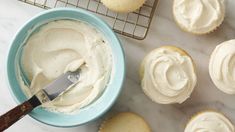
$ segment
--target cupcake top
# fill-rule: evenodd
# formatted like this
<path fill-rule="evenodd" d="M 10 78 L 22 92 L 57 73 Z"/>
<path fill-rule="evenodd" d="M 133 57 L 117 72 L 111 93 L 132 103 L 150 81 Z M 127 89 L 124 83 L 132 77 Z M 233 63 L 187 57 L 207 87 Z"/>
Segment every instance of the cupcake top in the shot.
<path fill-rule="evenodd" d="M 201 34 L 208 33 L 212 31 L 218 27 L 222 22 L 224 18 L 225 13 L 225 9 L 224 0 L 174 0 L 173 9 L 173 13 L 176 21 L 180 27 L 189 32 L 197 34 Z"/>
<path fill-rule="evenodd" d="M 216 47 L 211 55 L 211 57 L 209 65 L 209 72 L 212 80 L 217 87 L 222 91 L 228 94 L 235 94 L 235 39 L 233 40 L 232 40 L 224 42 Z"/>
<path fill-rule="evenodd" d="M 100 127 L 99 132 L 151 132 L 151 130 L 147 122 L 140 116 L 136 114 L 128 112 L 122 112 L 103 122 Z"/>
<path fill-rule="evenodd" d="M 219 113 L 215 112 L 204 112 L 202 113 L 201 113 L 192 118 L 190 122 L 187 125 L 184 131 L 185 132 L 234 132 L 234 127 L 232 123 L 223 115 Z"/>
<path fill-rule="evenodd" d="M 188 56 L 186 52 L 178 48 L 171 46 L 166 46 L 154 50 L 145 57 L 141 66 L 140 73 L 142 77 L 142 87 L 145 94 L 149 96 L 152 100 L 158 103 L 162 104 L 181 103 L 191 96 L 190 95 L 194 88 L 197 80 L 192 59 Z"/>
<path fill-rule="evenodd" d="M 101 1 L 105 6 L 111 10 L 118 12 L 132 12 L 138 9 L 144 4 L 145 0 L 101 0 Z"/>

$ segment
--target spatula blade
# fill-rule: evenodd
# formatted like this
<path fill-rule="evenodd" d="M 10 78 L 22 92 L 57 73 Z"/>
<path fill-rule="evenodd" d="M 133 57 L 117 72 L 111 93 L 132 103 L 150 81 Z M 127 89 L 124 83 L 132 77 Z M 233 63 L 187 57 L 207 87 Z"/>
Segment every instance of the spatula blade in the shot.
<path fill-rule="evenodd" d="M 43 92 L 47 95 L 50 100 L 52 100 L 56 98 L 58 96 L 63 92 L 67 90 L 70 86 L 75 84 L 79 81 L 80 75 L 80 70 L 78 70 L 74 72 L 67 72 L 64 74 L 60 76 L 55 80 L 45 87 L 43 88 Z"/>

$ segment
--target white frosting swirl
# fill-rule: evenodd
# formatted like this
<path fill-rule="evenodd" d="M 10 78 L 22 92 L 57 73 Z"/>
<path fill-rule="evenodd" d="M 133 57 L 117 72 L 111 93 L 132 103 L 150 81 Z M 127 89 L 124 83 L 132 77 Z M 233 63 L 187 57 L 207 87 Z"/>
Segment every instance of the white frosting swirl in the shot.
<path fill-rule="evenodd" d="M 222 23 L 225 13 L 225 9 L 224 0 L 174 0 L 173 9 L 174 16 L 176 21 L 179 25 L 180 26 L 187 31 L 199 34 L 207 33 L 213 30 Z"/>
<path fill-rule="evenodd" d="M 51 102 L 47 104 L 43 104 L 44 107 L 61 112 L 72 112 L 91 103 L 101 95 L 107 84 L 110 78 L 112 69 L 112 54 L 111 49 L 108 44 L 103 35 L 91 26 L 83 22 L 72 20 L 60 20 L 56 21 L 50 22 L 41 27 L 39 31 L 30 36 L 25 45 L 22 58 L 23 68 L 31 81 L 31 85 L 30 88 L 22 86 L 23 90 L 30 96 L 34 94 L 62 74 L 68 71 L 73 71 L 79 68 L 81 69 L 81 76 L 78 83 Z"/>
<path fill-rule="evenodd" d="M 148 54 L 145 58 L 142 64 L 141 69 L 143 74 L 142 83 L 142 87 L 144 92 L 154 101 L 158 103 L 164 104 L 175 103 L 181 103 L 187 99 L 190 95 L 194 88 L 196 84 L 196 77 L 193 63 L 190 57 L 186 55 L 182 55 L 180 49 L 176 48 L 176 49 L 180 51 L 180 52 L 178 52 L 167 47 L 167 48 L 162 47 L 155 50 Z"/>
<path fill-rule="evenodd" d="M 232 123 L 224 116 L 223 115 L 216 112 L 205 112 L 201 113 L 195 117 L 193 117 L 189 123 L 187 125 L 184 131 L 185 132 L 234 132 L 234 127 Z"/>
<path fill-rule="evenodd" d="M 211 55 L 211 57 L 209 65 L 209 72 L 212 80 L 217 87 L 218 88 L 222 91 L 228 94 L 235 94 L 235 39 L 233 40 L 232 40 L 224 42 L 216 47 Z"/>

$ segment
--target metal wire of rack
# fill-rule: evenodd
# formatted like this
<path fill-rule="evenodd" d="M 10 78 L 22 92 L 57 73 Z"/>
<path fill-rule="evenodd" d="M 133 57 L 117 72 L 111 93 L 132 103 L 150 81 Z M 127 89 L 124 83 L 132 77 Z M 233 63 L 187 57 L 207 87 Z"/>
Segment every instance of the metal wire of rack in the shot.
<path fill-rule="evenodd" d="M 61 7 L 68 7 L 81 8 L 87 10 L 96 14 L 105 20 L 112 28 L 115 32 L 135 39 L 141 40 L 145 39 L 149 30 L 151 22 L 159 0 L 147 0 L 143 6 L 138 10 L 134 12 L 130 13 L 120 13 L 114 12 L 106 8 L 100 1 L 101 0 L 19 0 L 19 1 L 26 3 L 42 8 L 47 9 Z"/>

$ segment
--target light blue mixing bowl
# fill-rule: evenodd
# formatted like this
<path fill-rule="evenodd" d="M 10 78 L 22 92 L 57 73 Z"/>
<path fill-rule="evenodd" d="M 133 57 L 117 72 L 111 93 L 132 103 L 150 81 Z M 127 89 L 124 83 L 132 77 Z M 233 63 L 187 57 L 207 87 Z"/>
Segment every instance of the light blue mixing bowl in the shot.
<path fill-rule="evenodd" d="M 28 36 L 26 35 L 34 29 L 42 24 L 46 23 L 49 21 L 63 19 L 73 19 L 83 21 L 88 23 L 92 25 L 97 28 L 101 32 L 102 32 L 109 42 L 112 50 L 114 62 L 114 72 L 110 81 L 106 89 L 100 97 L 94 102 L 90 105 L 82 109 L 76 114 L 72 115 L 60 113 L 56 113 L 52 112 L 46 110 L 41 107 L 39 107 L 32 111 L 29 115 L 35 119 L 39 121 L 53 126 L 64 127 L 68 127 L 77 126 L 91 121 L 99 117 L 103 114 L 113 105 L 119 94 L 122 88 L 123 81 L 125 77 L 125 63 L 123 50 L 119 40 L 115 34 L 105 22 L 88 12 L 81 9 L 60 8 L 56 9 L 53 9 L 45 11 L 34 17 L 25 24 L 16 34 L 9 51 L 7 63 L 7 74 L 12 95 L 15 99 L 18 104 L 23 102 L 28 99 L 21 90 L 17 77 L 16 68 L 18 60 L 16 54 L 20 47 Z"/>

